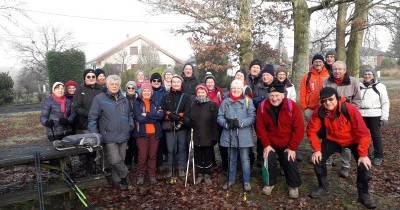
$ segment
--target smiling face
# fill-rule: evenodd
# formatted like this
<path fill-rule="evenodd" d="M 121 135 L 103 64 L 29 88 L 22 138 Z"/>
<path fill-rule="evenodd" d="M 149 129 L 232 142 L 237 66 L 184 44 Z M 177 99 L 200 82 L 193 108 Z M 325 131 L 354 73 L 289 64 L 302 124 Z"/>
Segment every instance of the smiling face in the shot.
<path fill-rule="evenodd" d="M 333 64 L 336 60 L 335 61 L 335 56 L 333 55 L 329 55 L 326 57 L 326 61 L 328 65 L 333 65 Z"/>
<path fill-rule="evenodd" d="M 312 64 L 313 64 L 314 69 L 318 70 L 316 71 L 321 71 L 323 68 L 324 64 L 322 60 L 318 59 L 314 60 Z"/>
<path fill-rule="evenodd" d="M 261 67 L 258 65 L 252 65 L 252 67 L 250 69 L 250 73 L 253 77 L 257 77 L 259 74 L 261 70 Z"/>
<path fill-rule="evenodd" d="M 200 99 L 205 99 L 207 96 L 207 94 L 206 90 L 205 90 L 201 88 L 199 88 L 196 93 L 196 96 Z"/>
<path fill-rule="evenodd" d="M 241 72 L 237 72 L 235 75 L 235 79 L 237 79 L 243 81 L 244 81 L 245 77 L 243 73 Z"/>
<path fill-rule="evenodd" d="M 60 84 L 58 85 L 54 88 L 53 93 L 57 96 L 55 97 L 61 98 L 64 94 L 64 86 Z"/>
<path fill-rule="evenodd" d="M 67 92 L 72 95 L 75 93 L 76 89 L 76 87 L 74 86 L 68 86 L 67 88 Z"/>
<path fill-rule="evenodd" d="M 142 92 L 142 97 L 146 99 L 150 99 L 152 95 L 152 91 L 149 89 L 143 89 Z"/>
<path fill-rule="evenodd" d="M 213 79 L 211 78 L 210 78 L 206 80 L 206 86 L 208 89 L 209 90 L 214 90 L 215 88 L 215 83 Z"/>
<path fill-rule="evenodd" d="M 184 72 L 185 77 L 191 77 L 193 73 L 193 69 L 191 65 L 186 65 L 184 68 L 183 72 Z"/>
<path fill-rule="evenodd" d="M 172 73 L 168 72 L 166 74 L 165 72 L 164 79 L 165 81 L 170 82 L 171 82 L 172 77 Z"/>
<path fill-rule="evenodd" d="M 145 77 L 144 72 L 140 71 L 139 71 L 136 76 L 137 81 L 139 82 L 143 82 L 145 79 Z"/>
<path fill-rule="evenodd" d="M 232 94 L 234 97 L 238 97 L 242 96 L 243 90 L 243 85 L 242 85 L 240 80 L 234 80 L 231 84 L 230 90 Z"/>
<path fill-rule="evenodd" d="M 173 79 L 172 77 L 172 82 L 171 84 L 172 88 L 176 90 L 180 90 L 182 86 L 182 82 L 179 78 L 175 77 Z"/>
<path fill-rule="evenodd" d="M 281 82 L 285 81 L 285 80 L 287 77 L 285 72 L 279 72 L 276 76 L 279 81 Z"/>
<path fill-rule="evenodd" d="M 136 90 L 133 86 L 128 86 L 126 90 L 126 93 L 129 95 L 134 95 Z"/>
<path fill-rule="evenodd" d="M 335 95 L 332 95 L 331 97 L 323 99 L 320 101 L 322 105 L 323 105 L 325 109 L 330 111 L 334 110 L 338 103 L 338 100 L 337 100 Z"/>
<path fill-rule="evenodd" d="M 334 78 L 338 79 L 342 79 L 344 76 L 346 72 L 346 67 L 343 65 L 339 63 L 334 63 L 333 68 L 333 74 Z"/>
<path fill-rule="evenodd" d="M 279 92 L 271 92 L 270 94 L 269 92 L 268 99 L 272 106 L 279 106 L 282 102 L 284 98 L 284 94 Z"/>
<path fill-rule="evenodd" d="M 99 74 L 97 78 L 97 84 L 103 86 L 106 84 L 106 78 L 104 74 Z"/>
<path fill-rule="evenodd" d="M 158 88 L 161 86 L 161 79 L 155 79 L 151 80 L 151 84 L 153 86 L 151 87 Z"/>
<path fill-rule="evenodd" d="M 96 75 L 93 73 L 88 73 L 85 77 L 85 84 L 89 86 L 95 85 L 96 81 Z"/>
<path fill-rule="evenodd" d="M 267 73 L 263 73 L 262 75 L 262 79 L 265 84 L 271 84 L 273 80 L 273 76 L 271 74 Z"/>
<path fill-rule="evenodd" d="M 366 71 L 366 73 L 365 71 L 363 75 L 364 81 L 369 83 L 370 82 L 374 79 L 374 76 L 372 72 L 370 71 Z"/>
<path fill-rule="evenodd" d="M 120 85 L 118 80 L 111 80 L 107 82 L 107 87 L 108 91 L 112 94 L 117 94 L 119 91 Z"/>

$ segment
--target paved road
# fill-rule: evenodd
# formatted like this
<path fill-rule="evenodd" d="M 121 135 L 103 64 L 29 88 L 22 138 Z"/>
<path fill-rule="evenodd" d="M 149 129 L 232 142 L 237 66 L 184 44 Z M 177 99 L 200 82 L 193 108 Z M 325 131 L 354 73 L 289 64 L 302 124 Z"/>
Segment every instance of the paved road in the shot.
<path fill-rule="evenodd" d="M 0 109 L 0 114 L 7 114 L 19 112 L 25 112 L 36 111 L 40 111 L 41 107 L 41 104 L 39 103 L 35 104 L 31 104 L 17 105 L 1 106 Z"/>

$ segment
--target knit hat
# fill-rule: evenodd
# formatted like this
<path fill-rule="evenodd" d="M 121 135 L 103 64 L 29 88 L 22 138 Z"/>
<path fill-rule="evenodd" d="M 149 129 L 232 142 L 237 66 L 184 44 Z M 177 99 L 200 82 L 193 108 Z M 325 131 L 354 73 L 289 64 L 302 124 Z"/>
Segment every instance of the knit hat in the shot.
<path fill-rule="evenodd" d="M 177 74 L 174 74 L 171 79 L 176 78 L 180 79 L 183 83 L 184 79 L 182 78 L 183 77 Z"/>
<path fill-rule="evenodd" d="M 84 69 L 83 76 L 84 81 L 85 79 L 87 74 L 90 73 L 96 74 L 95 71 L 96 70 L 90 69 L 86 69 L 85 71 Z M 96 76 L 97 78 L 97 75 Z"/>
<path fill-rule="evenodd" d="M 262 68 L 262 65 L 260 60 L 256 59 L 255 59 L 252 61 L 251 62 L 249 66 L 249 69 L 251 69 L 253 65 L 259 65 L 260 69 Z"/>
<path fill-rule="evenodd" d="M 197 95 L 197 91 L 200 89 L 203 89 L 206 93 L 208 97 L 208 90 L 206 86 L 202 83 L 196 86 L 196 93 Z"/>
<path fill-rule="evenodd" d="M 211 72 L 207 72 L 204 80 L 204 82 L 205 84 L 208 79 L 213 79 L 215 83 L 216 81 L 215 75 L 214 77 Z"/>
<path fill-rule="evenodd" d="M 325 57 L 327 58 L 329 55 L 334 55 L 332 56 L 336 57 L 336 52 L 334 50 L 330 50 L 326 53 Z"/>
<path fill-rule="evenodd" d="M 163 74 L 164 76 L 167 72 L 168 73 L 174 74 L 174 71 L 170 69 L 168 69 L 164 71 Z"/>
<path fill-rule="evenodd" d="M 150 78 L 150 81 L 154 81 L 152 80 L 157 79 L 161 82 L 162 82 L 162 78 L 160 74 L 156 72 L 152 74 Z"/>
<path fill-rule="evenodd" d="M 125 91 L 129 86 L 133 86 L 136 90 L 137 88 L 136 82 L 132 81 L 128 81 L 125 86 Z"/>
<path fill-rule="evenodd" d="M 145 80 L 142 84 L 140 89 L 140 93 L 142 96 L 143 90 L 147 89 L 151 90 L 152 95 L 153 93 L 153 89 L 151 84 L 149 80 Z"/>
<path fill-rule="evenodd" d="M 95 69 L 95 73 L 97 78 L 100 74 L 104 74 L 102 75 L 106 76 L 105 72 L 101 69 L 97 68 L 99 69 Z"/>
<path fill-rule="evenodd" d="M 268 93 L 274 92 L 285 93 L 285 87 L 284 85 L 277 82 L 273 82 L 268 88 Z"/>
<path fill-rule="evenodd" d="M 244 77 L 245 80 L 247 76 L 247 72 L 243 69 L 238 70 L 235 74 L 236 77 L 236 74 L 240 72 L 241 73 L 245 76 Z"/>
<path fill-rule="evenodd" d="M 67 87 L 72 86 L 78 87 L 78 83 L 72 80 L 70 80 L 65 83 L 65 88 L 69 88 Z"/>
<path fill-rule="evenodd" d="M 52 91 L 54 91 L 55 90 L 57 86 L 62 85 L 63 86 L 65 85 L 61 82 L 55 82 L 52 87 Z"/>
<path fill-rule="evenodd" d="M 320 60 L 324 62 L 325 61 L 324 57 L 320 54 L 315 54 L 312 59 L 312 63 L 316 60 Z"/>
<path fill-rule="evenodd" d="M 320 94 L 320 101 L 327 98 L 332 97 L 330 96 L 335 95 L 336 99 L 339 99 L 339 97 L 338 93 L 336 89 L 331 87 L 325 87 L 321 89 Z"/>
<path fill-rule="evenodd" d="M 269 73 L 272 77 L 273 76 L 275 75 L 274 70 L 274 66 L 270 64 L 268 64 L 262 69 L 261 74 L 261 75 L 265 73 Z"/>
<path fill-rule="evenodd" d="M 374 70 L 370 68 L 367 69 L 363 70 L 363 74 L 365 74 L 367 72 L 371 72 L 375 78 L 376 74 L 375 70 Z"/>
<path fill-rule="evenodd" d="M 280 72 L 286 73 L 285 74 L 287 77 L 288 75 L 288 71 L 286 67 L 281 66 L 279 67 L 278 67 L 275 73 L 276 73 L 277 76 Z"/>

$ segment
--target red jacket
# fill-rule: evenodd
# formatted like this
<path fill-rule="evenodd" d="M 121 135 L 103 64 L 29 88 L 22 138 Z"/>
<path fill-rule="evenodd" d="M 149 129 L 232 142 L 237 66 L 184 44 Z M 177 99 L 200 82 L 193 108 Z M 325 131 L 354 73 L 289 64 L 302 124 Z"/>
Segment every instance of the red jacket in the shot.
<path fill-rule="evenodd" d="M 209 98 L 212 102 L 216 103 L 218 107 L 221 105 L 222 101 L 224 98 L 224 94 L 221 89 L 222 88 L 220 88 L 216 86 L 214 89 L 215 90 L 210 91 L 209 89 L 209 92 L 208 90 Z"/>
<path fill-rule="evenodd" d="M 358 148 L 357 148 L 359 156 L 363 157 L 367 156 L 370 143 L 371 139 L 369 130 L 366 126 L 360 113 L 356 106 L 350 103 L 346 103 L 347 110 L 351 119 L 349 120 L 340 112 L 342 103 L 347 98 L 341 97 L 337 110 L 339 115 L 335 118 L 331 118 L 325 117 L 323 118 L 325 126 L 326 126 L 327 134 L 326 138 L 332 141 L 337 143 L 343 147 L 358 143 Z M 321 121 L 318 115 L 319 109 L 316 109 L 313 114 L 309 123 L 307 127 L 307 135 L 312 147 L 314 151 L 321 151 L 321 143 L 317 133 L 321 127 Z"/>
<path fill-rule="evenodd" d="M 295 151 L 300 143 L 304 136 L 304 122 L 303 117 L 301 111 L 297 105 L 293 100 L 292 103 L 292 109 L 290 112 L 288 100 L 292 100 L 285 98 L 282 102 L 282 106 L 279 113 L 278 120 L 278 126 L 273 119 L 270 102 L 266 98 L 266 101 L 261 104 L 257 112 L 256 121 L 256 132 L 257 136 L 260 140 L 264 147 L 264 148 L 270 145 L 274 148 L 288 148 Z"/>

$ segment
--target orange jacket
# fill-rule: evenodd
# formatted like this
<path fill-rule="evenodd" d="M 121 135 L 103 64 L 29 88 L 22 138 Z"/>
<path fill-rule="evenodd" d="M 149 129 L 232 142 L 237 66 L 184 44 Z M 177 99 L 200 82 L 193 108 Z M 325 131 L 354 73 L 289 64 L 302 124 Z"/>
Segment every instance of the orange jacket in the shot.
<path fill-rule="evenodd" d="M 313 67 L 310 69 L 311 75 L 307 86 L 308 71 L 303 77 L 302 77 L 300 85 L 300 103 L 301 107 L 303 110 L 308 109 L 314 109 L 318 108 L 319 104 L 319 93 L 320 91 L 323 87 L 324 81 L 329 77 L 329 73 L 327 69 L 325 67 L 319 72 Z"/>
<path fill-rule="evenodd" d="M 347 111 L 350 117 L 350 121 L 340 112 L 342 103 L 346 98 L 342 97 L 340 101 L 337 109 L 338 117 L 332 118 L 325 117 L 323 118 L 327 133 L 326 139 L 330 140 L 337 143 L 343 147 L 348 146 L 352 144 L 358 144 L 357 150 L 360 157 L 364 157 L 368 155 L 368 149 L 371 141 L 369 129 L 367 128 L 361 115 L 357 107 L 350 103 L 346 103 Z M 313 114 L 309 123 L 307 127 L 307 135 L 312 147 L 314 151 L 321 151 L 321 142 L 317 134 L 320 129 L 322 125 L 321 120 L 318 113 L 320 109 L 316 109 Z M 321 109 L 323 113 L 324 108 Z"/>

